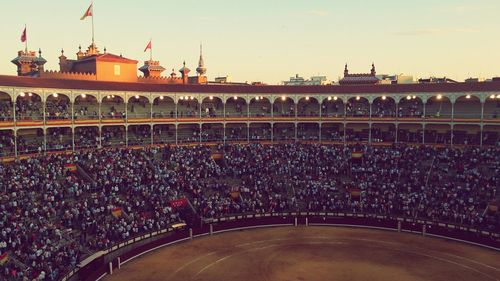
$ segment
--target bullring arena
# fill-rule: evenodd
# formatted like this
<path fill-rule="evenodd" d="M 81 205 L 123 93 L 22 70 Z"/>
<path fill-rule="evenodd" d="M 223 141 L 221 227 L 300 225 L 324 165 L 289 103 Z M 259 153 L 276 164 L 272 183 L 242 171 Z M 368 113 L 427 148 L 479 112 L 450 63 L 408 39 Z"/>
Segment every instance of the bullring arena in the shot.
<path fill-rule="evenodd" d="M 41 51 L 20 50 L 11 62 L 17 66 L 17 76 L 0 75 L 0 281 L 187 280 L 268 280 L 272 281 L 347 280 L 500 280 L 500 77 L 459 82 L 446 78 L 403 79 L 400 75 L 379 75 L 373 63 L 369 73 L 352 73 L 345 64 L 343 78 L 328 84 L 272 85 L 232 82 L 223 77 L 209 81 L 201 47 L 195 76 L 185 63 L 168 76 L 161 76 L 165 69 L 151 57 L 138 69 L 138 61 L 107 52 L 101 52 L 93 40 L 86 50 L 79 47 L 74 59 L 59 55 L 59 70 L 45 70 Z"/>
<path fill-rule="evenodd" d="M 412 234 L 403 234 L 385 231 L 354 228 L 341 228 L 321 226 L 297 227 L 293 226 L 239 231 L 220 234 L 166 247 L 136 258 L 104 279 L 109 281 L 120 280 L 242 280 L 340 280 L 383 280 L 387 281 L 398 280 L 458 280 L 500 280 L 500 254 L 496 251 L 435 238 L 422 237 Z"/>

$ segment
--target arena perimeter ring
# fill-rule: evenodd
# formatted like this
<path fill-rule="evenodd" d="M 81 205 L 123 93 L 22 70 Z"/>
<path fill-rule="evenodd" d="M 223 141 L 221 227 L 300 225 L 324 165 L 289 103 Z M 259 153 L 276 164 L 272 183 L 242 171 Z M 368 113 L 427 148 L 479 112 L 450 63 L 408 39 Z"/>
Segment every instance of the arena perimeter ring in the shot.
<path fill-rule="evenodd" d="M 235 231 L 196 238 L 192 241 L 171 245 L 138 257 L 123 265 L 111 275 L 107 275 L 102 280 L 204 280 L 208 281 L 239 280 L 243 281 L 272 280 L 387 280 L 500 280 L 500 252 L 493 250 L 453 241 L 410 234 L 368 229 L 320 226 L 279 227 Z"/>

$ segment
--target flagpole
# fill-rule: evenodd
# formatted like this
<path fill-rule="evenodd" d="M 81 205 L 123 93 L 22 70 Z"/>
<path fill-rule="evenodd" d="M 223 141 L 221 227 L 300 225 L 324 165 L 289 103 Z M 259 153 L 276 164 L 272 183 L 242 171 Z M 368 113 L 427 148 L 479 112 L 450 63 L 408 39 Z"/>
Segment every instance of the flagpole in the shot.
<path fill-rule="evenodd" d="M 93 1 L 91 2 L 92 8 L 92 45 L 94 45 L 94 13 L 95 15 L 94 10 Z"/>

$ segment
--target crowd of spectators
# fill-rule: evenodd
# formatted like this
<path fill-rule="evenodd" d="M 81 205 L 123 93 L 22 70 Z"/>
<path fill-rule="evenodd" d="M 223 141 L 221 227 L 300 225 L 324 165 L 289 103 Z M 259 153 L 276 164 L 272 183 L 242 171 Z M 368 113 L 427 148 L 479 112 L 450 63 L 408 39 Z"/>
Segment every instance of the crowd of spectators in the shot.
<path fill-rule="evenodd" d="M 488 204 L 498 199 L 500 182 L 500 150 L 496 148 L 440 148 L 424 146 L 399 146 L 377 147 L 360 145 L 344 146 L 294 143 L 290 144 L 266 145 L 262 144 L 148 148 L 140 149 L 113 148 L 78 151 L 71 154 L 43 155 L 0 165 L 1 188 L 0 193 L 0 255 L 7 252 L 10 258 L 0 272 L 0 279 L 15 280 L 58 280 L 89 254 L 141 234 L 159 230 L 183 219 L 179 211 L 170 205 L 171 200 L 186 197 L 190 203 L 188 211 L 204 219 L 239 213 L 259 213 L 289 211 L 353 212 L 436 220 L 500 232 L 500 215 L 488 211 Z"/>

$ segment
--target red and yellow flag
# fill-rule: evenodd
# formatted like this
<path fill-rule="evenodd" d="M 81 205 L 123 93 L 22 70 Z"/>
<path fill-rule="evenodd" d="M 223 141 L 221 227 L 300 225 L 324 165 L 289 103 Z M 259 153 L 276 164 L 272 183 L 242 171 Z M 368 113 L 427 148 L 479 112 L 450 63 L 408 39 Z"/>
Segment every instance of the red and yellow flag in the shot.
<path fill-rule="evenodd" d="M 87 9 L 85 13 L 80 19 L 81 20 L 83 20 L 90 16 L 93 16 L 93 3 L 91 3 L 91 4 L 88 9 Z"/>
<path fill-rule="evenodd" d="M 114 217 L 117 218 L 121 217 L 122 213 L 122 212 L 121 208 L 118 207 L 113 209 L 112 210 L 111 212 Z"/>
<path fill-rule="evenodd" d="M 1 255 L 0 256 L 0 265 L 3 265 L 8 262 L 9 258 L 8 252 L 6 252 Z"/>
<path fill-rule="evenodd" d="M 69 172 L 75 173 L 77 172 L 77 168 L 76 164 L 72 163 L 68 163 L 66 164 L 65 165 L 65 170 L 67 171 L 71 171 Z"/>

